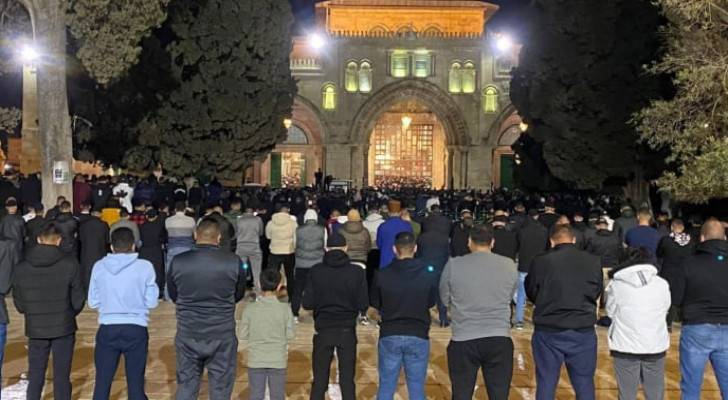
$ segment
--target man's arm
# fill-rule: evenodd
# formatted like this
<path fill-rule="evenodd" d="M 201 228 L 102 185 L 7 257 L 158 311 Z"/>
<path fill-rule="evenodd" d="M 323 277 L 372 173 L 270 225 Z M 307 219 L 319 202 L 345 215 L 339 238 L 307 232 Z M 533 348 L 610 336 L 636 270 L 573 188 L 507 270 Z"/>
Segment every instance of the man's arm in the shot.
<path fill-rule="evenodd" d="M 451 290 L 450 281 L 451 275 L 452 261 L 448 261 L 441 276 L 439 286 L 440 299 L 447 308 L 451 308 Z"/>
<path fill-rule="evenodd" d="M 428 296 L 428 308 L 434 307 L 437 303 L 439 287 L 438 288 L 437 272 L 428 272 L 430 279 L 430 288 Z"/>
<path fill-rule="evenodd" d="M 12 249 L 12 244 L 6 241 L 3 241 L 3 257 L 0 261 L 0 295 L 6 296 L 10 290 L 12 283 L 12 278 L 13 268 L 17 261 L 15 256 L 16 254 Z"/>
<path fill-rule="evenodd" d="M 236 303 L 242 300 L 245 296 L 245 292 L 247 285 L 247 278 L 246 271 L 242 267 L 242 263 L 238 258 L 237 275 L 237 280 L 236 284 L 235 299 Z"/>
<path fill-rule="evenodd" d="M 369 298 L 366 278 L 366 274 L 364 270 L 357 266 L 356 265 L 356 269 L 359 275 L 358 301 L 357 302 L 359 311 L 365 314 L 369 307 Z"/>
<path fill-rule="evenodd" d="M 153 309 L 158 306 L 159 298 L 159 287 L 156 282 L 155 277 L 155 272 L 151 264 L 147 264 L 146 267 L 145 290 L 145 305 L 147 309 Z"/>
<path fill-rule="evenodd" d="M 250 308 L 246 307 L 242 315 L 240 325 L 240 339 L 244 340 L 248 340 L 250 335 L 250 326 L 249 309 Z"/>
<path fill-rule="evenodd" d="M 309 272 L 303 295 L 302 301 L 302 305 L 304 309 L 309 310 L 314 310 L 316 302 L 315 301 L 315 295 L 314 291 L 313 278 L 312 276 L 315 271 L 315 266 Z"/>
<path fill-rule="evenodd" d="M 381 300 L 379 284 L 379 274 L 375 274 L 373 280 L 369 298 L 371 307 L 377 310 L 381 310 Z"/>
<path fill-rule="evenodd" d="M 288 342 L 291 342 L 294 338 L 295 340 L 296 332 L 296 327 L 294 317 L 290 308 L 290 307 L 287 308 L 287 312 L 286 337 Z"/>
<path fill-rule="evenodd" d="M 98 279 L 98 268 L 92 268 L 91 276 L 89 286 L 87 303 L 91 309 L 98 309 L 100 305 L 100 297 L 97 279 Z"/>
<path fill-rule="evenodd" d="M 538 260 L 538 256 L 533 259 L 530 265 L 529 272 L 526 277 L 524 284 L 525 289 L 527 297 L 531 302 L 535 304 L 541 284 L 542 274 L 542 268 L 539 264 Z"/>
<path fill-rule="evenodd" d="M 176 303 L 178 295 L 176 284 L 174 280 L 174 260 L 173 258 L 169 268 L 167 272 L 167 278 L 166 276 L 167 284 L 167 289 L 169 296 L 172 301 Z"/>
<path fill-rule="evenodd" d="M 12 293 L 15 306 L 17 311 L 21 314 L 25 314 L 25 309 L 22 292 L 22 289 L 20 285 L 18 285 L 15 279 L 12 286 Z M 18 264 L 13 267 L 14 271 L 13 273 L 14 277 L 18 277 L 17 270 L 16 270 L 19 266 L 22 267 L 22 264 Z"/>
<path fill-rule="evenodd" d="M 77 261 L 73 260 L 73 267 L 71 280 L 70 287 L 71 304 L 74 311 L 77 316 L 82 310 L 83 310 L 86 298 L 86 294 L 85 291 L 80 274 L 80 266 Z"/>
<path fill-rule="evenodd" d="M 671 282 L 670 288 L 672 300 L 672 304 L 683 307 L 683 305 L 687 283 L 686 267 L 688 262 L 691 258 L 687 258 L 681 263 L 679 267 L 675 269 L 675 274 Z"/>

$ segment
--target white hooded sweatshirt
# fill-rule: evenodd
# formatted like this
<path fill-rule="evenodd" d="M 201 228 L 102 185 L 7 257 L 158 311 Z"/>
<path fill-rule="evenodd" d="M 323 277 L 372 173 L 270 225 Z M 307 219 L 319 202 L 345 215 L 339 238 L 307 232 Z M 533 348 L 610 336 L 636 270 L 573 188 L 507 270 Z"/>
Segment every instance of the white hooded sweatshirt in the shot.
<path fill-rule="evenodd" d="M 670 345 L 670 339 L 666 323 L 666 316 L 671 305 L 671 298 L 668 282 L 658 276 L 658 271 L 655 266 L 647 264 L 641 264 L 628 267 L 617 272 L 605 291 L 607 298 L 606 304 L 607 312 L 612 321 L 609 331 L 609 347 L 611 351 L 637 355 L 659 354 L 667 351 Z"/>

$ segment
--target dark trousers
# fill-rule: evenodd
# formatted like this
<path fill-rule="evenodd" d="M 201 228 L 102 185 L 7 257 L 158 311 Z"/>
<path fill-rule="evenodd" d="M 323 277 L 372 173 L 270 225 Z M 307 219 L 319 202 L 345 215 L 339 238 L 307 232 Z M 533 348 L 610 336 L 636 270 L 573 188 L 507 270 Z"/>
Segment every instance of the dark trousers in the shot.
<path fill-rule="evenodd" d="M 489 399 L 493 400 L 508 399 L 513 370 L 513 359 L 514 345 L 510 337 L 487 337 L 461 342 L 451 341 L 447 348 L 448 368 L 452 386 L 452 400 L 472 400 L 478 371 L 481 368 Z"/>
<path fill-rule="evenodd" d="M 96 338 L 95 355 L 96 379 L 93 396 L 93 400 L 109 400 L 111 386 L 119 364 L 120 356 L 124 356 L 128 393 L 128 400 L 146 400 L 145 387 L 145 374 L 148 350 L 148 331 L 146 327 L 130 324 L 121 325 L 100 325 Z"/>
<path fill-rule="evenodd" d="M 300 311 L 303 293 L 310 269 L 311 268 L 295 268 L 295 281 L 298 283 L 295 288 L 291 302 L 291 306 L 292 310 L 294 316 L 298 317 Z"/>
<path fill-rule="evenodd" d="M 367 265 L 366 274 L 368 286 L 368 289 L 371 290 L 371 286 L 373 282 L 375 273 L 379 269 L 380 255 L 380 249 L 373 249 L 369 251 L 366 264 Z"/>
<path fill-rule="evenodd" d="M 288 300 L 290 304 L 296 289 L 294 272 L 295 264 L 295 254 L 288 254 L 282 255 L 274 254 L 270 254 L 269 259 L 268 267 L 280 271 L 281 264 L 283 265 L 287 282 L 286 285 L 286 290 L 288 294 Z"/>
<path fill-rule="evenodd" d="M 199 395 L 200 383 L 204 368 L 208 370 L 209 400 L 230 400 L 234 386 L 236 374 L 237 339 L 234 335 L 227 339 L 199 339 L 175 337 L 177 386 L 176 400 L 190 400 L 197 399 Z"/>
<path fill-rule="evenodd" d="M 437 304 L 436 304 L 438 312 L 439 318 L 439 323 L 444 324 L 449 323 L 448 310 L 446 306 L 440 297 L 439 290 L 436 290 L 437 300 Z M 438 287 L 444 267 L 443 268 L 436 270 Z"/>
<path fill-rule="evenodd" d="M 49 356 L 52 352 L 53 360 L 53 382 L 54 394 L 53 398 L 56 400 L 70 400 L 72 391 L 70 376 L 72 362 L 75 342 L 75 334 L 65 336 L 51 339 L 36 339 L 30 338 L 28 342 L 28 377 L 27 400 L 40 400 L 44 385 Z"/>
<path fill-rule="evenodd" d="M 562 365 L 565 364 L 572 385 L 576 395 L 576 400 L 595 400 L 595 391 L 594 378 L 597 360 L 597 337 L 593 328 L 583 332 L 571 330 L 556 332 L 546 332 L 536 329 L 532 338 L 532 348 L 536 369 L 537 389 L 536 400 L 554 400 Z"/>
<path fill-rule="evenodd" d="M 315 334 L 313 340 L 313 354 L 312 358 L 313 370 L 313 381 L 310 400 L 323 400 L 329 384 L 331 364 L 335 350 L 338 359 L 339 381 L 343 400 L 356 400 L 355 375 L 357 339 L 355 328 L 351 328 L 323 330 Z"/>

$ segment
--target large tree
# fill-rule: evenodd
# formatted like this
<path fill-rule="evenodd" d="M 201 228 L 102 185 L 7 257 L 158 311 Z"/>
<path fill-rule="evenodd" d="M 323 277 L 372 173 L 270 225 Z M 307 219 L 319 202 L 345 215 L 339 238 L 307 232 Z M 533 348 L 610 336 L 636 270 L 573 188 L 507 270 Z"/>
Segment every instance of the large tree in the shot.
<path fill-rule="evenodd" d="M 647 0 L 534 0 L 528 10 L 528 22 L 519 61 L 511 82 L 511 100 L 528 125 L 528 139 L 520 142 L 524 146 L 514 146 L 523 160 L 523 170 L 528 170 L 528 163 L 545 163 L 551 175 L 574 187 L 582 189 L 599 189 L 607 182 L 620 178 L 624 181 L 642 176 L 638 135 L 630 122 L 631 116 L 657 94 L 659 77 L 645 76 L 644 65 L 654 58 L 659 50 L 658 31 L 660 20 L 658 10 Z"/>
<path fill-rule="evenodd" d="M 171 5 L 169 26 L 176 38 L 167 48 L 172 56 L 172 70 L 180 85 L 160 109 L 152 113 L 139 127 L 139 145 L 128 152 L 126 159 L 128 166 L 142 169 L 159 163 L 172 173 L 180 175 L 199 174 L 240 181 L 246 167 L 285 138 L 286 132 L 282 122 L 291 112 L 296 86 L 289 69 L 289 56 L 291 48 L 291 29 L 293 17 L 287 0 L 259 0 L 255 1 L 219 0 L 177 0 Z"/>
<path fill-rule="evenodd" d="M 658 0 L 671 23 L 665 30 L 667 52 L 663 59 L 652 68 L 653 73 L 671 73 L 678 93 L 671 100 L 654 102 L 638 115 L 642 137 L 656 148 L 667 148 L 670 152 L 669 160 L 675 168 L 665 173 L 658 183 L 664 190 L 672 192 L 678 199 L 693 202 L 705 202 L 711 199 L 728 197 L 728 95 L 728 0 Z"/>
<path fill-rule="evenodd" d="M 102 84 L 108 83 L 136 62 L 140 51 L 138 42 L 165 19 L 165 9 L 169 0 L 16 0 L 24 5 L 30 16 L 34 42 L 42 56 L 37 65 L 38 91 L 38 108 L 42 154 L 43 202 L 54 203 L 56 195 L 72 196 L 70 183 L 57 185 L 53 181 L 54 162 L 61 161 L 72 164 L 72 139 L 67 94 L 66 71 L 67 27 L 79 43 L 78 55 L 86 69 Z"/>

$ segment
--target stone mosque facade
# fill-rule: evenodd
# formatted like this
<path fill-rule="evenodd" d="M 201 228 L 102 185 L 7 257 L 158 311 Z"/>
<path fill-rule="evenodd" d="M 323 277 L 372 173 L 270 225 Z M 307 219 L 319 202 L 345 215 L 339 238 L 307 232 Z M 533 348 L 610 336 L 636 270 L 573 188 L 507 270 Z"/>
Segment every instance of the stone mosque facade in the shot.
<path fill-rule="evenodd" d="M 489 20 L 498 10 L 498 6 L 479 1 L 420 0 L 329 0 L 316 4 L 316 23 L 306 35 L 294 38 L 289 66 L 299 85 L 292 115 L 286 122 L 289 138 L 247 172 L 245 181 L 276 186 L 312 184 L 317 170 L 336 179 L 349 180 L 356 187 L 394 182 L 424 184 L 435 187 L 484 189 L 512 185 L 514 156 L 510 147 L 521 133 L 521 121 L 509 99 L 510 72 L 517 62 L 518 46 L 496 46 L 498 34 L 487 29 Z"/>

